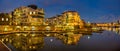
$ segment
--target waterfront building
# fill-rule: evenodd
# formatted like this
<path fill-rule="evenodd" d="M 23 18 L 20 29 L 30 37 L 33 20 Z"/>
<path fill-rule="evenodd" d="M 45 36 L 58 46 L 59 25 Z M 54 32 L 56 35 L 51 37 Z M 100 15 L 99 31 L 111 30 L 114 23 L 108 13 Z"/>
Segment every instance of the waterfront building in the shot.
<path fill-rule="evenodd" d="M 80 17 L 79 13 L 75 11 L 66 11 L 62 13 L 63 17 L 65 17 L 64 23 L 65 21 L 66 25 L 71 26 L 78 27 L 79 28 L 83 28 L 84 26 L 84 22 Z"/>
<path fill-rule="evenodd" d="M 54 25 L 55 27 L 56 28 L 60 30 L 60 29 L 64 30 L 69 29 L 74 29 L 72 30 L 77 29 L 83 28 L 85 23 L 84 20 L 81 19 L 79 14 L 77 13 L 79 12 L 73 11 L 66 11 L 64 12 L 60 15 L 57 15 L 50 18 L 47 18 L 46 21 L 47 25 Z"/>
<path fill-rule="evenodd" d="M 3 15 L 4 16 L 0 17 L 0 24 L 3 25 L 7 25 L 6 27 L 10 27 L 14 30 L 16 31 L 19 30 L 17 31 L 26 30 L 49 30 L 47 29 L 52 30 L 76 30 L 84 28 L 85 23 L 84 20 L 81 19 L 79 13 L 76 11 L 66 11 L 59 15 L 54 16 L 49 18 L 44 19 L 44 12 L 43 8 L 39 8 L 35 5 L 29 5 L 27 6 L 22 6 L 18 8 L 14 9 L 15 10 L 11 12 L 11 13 Z M 8 29 L 10 28 L 6 28 Z M 6 16 L 7 15 L 9 16 Z"/>
<path fill-rule="evenodd" d="M 43 24 L 44 16 L 44 12 L 43 8 L 37 8 L 37 6 L 35 5 L 31 5 L 27 6 L 22 6 L 18 8 L 16 8 L 13 12 L 13 25 L 42 25 Z"/>

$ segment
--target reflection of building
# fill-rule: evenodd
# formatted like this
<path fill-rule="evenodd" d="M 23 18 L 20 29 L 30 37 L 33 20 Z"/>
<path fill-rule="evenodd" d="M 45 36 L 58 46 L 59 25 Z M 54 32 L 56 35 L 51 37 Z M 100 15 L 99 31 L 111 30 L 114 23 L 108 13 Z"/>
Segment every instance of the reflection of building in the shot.
<path fill-rule="evenodd" d="M 37 6 L 35 5 L 29 5 L 28 7 L 24 6 L 18 8 L 13 11 L 13 24 L 16 25 L 42 25 L 43 23 L 44 16 L 44 12 L 42 8 L 37 8 Z"/>
<path fill-rule="evenodd" d="M 77 44 L 80 39 L 80 37 L 83 35 L 81 34 L 76 34 L 72 35 L 68 35 L 67 40 L 66 38 L 66 42 L 65 40 L 64 42 L 69 45 L 70 44 Z"/>
<path fill-rule="evenodd" d="M 104 30 L 111 31 L 118 33 L 116 34 L 120 34 L 120 29 L 119 28 L 115 28 L 107 27 L 100 27 Z"/>
<path fill-rule="evenodd" d="M 4 36 L 1 38 L 0 36 L 0 40 L 7 44 L 8 43 L 12 45 L 11 48 L 12 46 L 17 49 L 14 51 L 19 51 L 17 50 L 22 51 L 37 51 L 35 50 L 43 48 L 44 44 L 44 40 L 43 36 L 35 34 L 29 34 L 31 35 L 25 34 L 12 34 L 14 35 Z M 13 37 L 14 37 L 14 38 L 13 39 Z"/>
<path fill-rule="evenodd" d="M 71 45 L 76 45 L 80 39 L 80 36 L 81 38 L 82 34 L 74 34 L 71 32 L 65 35 L 59 35 L 58 38 L 62 40 L 64 44 Z"/>
<path fill-rule="evenodd" d="M 47 48 L 51 47 L 49 48 L 54 47 L 55 47 L 55 48 L 59 46 L 59 47 L 62 46 L 58 44 L 60 43 L 61 45 L 61 41 L 63 45 L 77 45 L 83 35 L 84 34 L 75 34 L 72 32 L 66 32 L 68 33 L 63 33 L 59 34 L 55 33 L 50 33 L 52 34 L 48 33 L 39 34 L 33 33 L 32 34 L 26 33 L 18 33 L 7 35 L 1 35 L 0 38 L 1 41 L 8 45 L 9 48 L 13 48 L 14 46 L 15 51 L 35 51 L 43 49 L 42 50 L 44 51 L 43 48 L 44 50 L 47 46 Z M 90 38 L 89 36 L 88 38 Z"/>

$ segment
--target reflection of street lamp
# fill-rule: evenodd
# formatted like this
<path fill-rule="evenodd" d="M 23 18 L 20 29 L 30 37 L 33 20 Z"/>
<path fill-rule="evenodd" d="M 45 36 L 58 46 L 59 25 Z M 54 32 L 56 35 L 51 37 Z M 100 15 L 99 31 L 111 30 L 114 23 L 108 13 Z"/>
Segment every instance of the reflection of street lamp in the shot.
<path fill-rule="evenodd" d="M 53 42 L 53 39 L 50 39 L 50 42 Z"/>
<path fill-rule="evenodd" d="M 86 37 L 89 39 L 90 39 L 90 36 Z"/>

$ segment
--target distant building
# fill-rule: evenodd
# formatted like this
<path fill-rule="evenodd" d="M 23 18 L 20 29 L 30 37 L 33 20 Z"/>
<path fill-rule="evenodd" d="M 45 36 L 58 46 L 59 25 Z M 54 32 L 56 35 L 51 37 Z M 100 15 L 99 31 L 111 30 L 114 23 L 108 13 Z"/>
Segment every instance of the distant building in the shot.
<path fill-rule="evenodd" d="M 62 13 L 64 15 L 62 16 L 66 18 L 66 21 L 64 21 L 68 24 L 66 25 L 78 25 L 83 26 L 83 22 L 80 17 L 79 13 L 75 11 L 64 11 L 66 12 Z"/>
<path fill-rule="evenodd" d="M 23 6 L 18 8 L 13 11 L 13 25 L 42 25 L 43 24 L 44 16 L 44 12 L 43 8 L 37 8 L 37 6 L 35 5 L 30 5 L 28 6 Z"/>

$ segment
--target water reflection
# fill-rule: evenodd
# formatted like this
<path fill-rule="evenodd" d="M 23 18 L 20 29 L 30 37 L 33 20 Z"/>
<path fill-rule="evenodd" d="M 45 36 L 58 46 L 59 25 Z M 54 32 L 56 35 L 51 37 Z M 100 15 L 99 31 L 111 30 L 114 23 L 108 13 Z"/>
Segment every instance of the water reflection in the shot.
<path fill-rule="evenodd" d="M 12 48 L 12 51 L 113 51 L 120 50 L 119 48 L 120 46 L 120 37 L 119 35 L 114 33 L 115 32 L 103 31 L 102 33 L 98 33 L 88 32 L 84 34 L 76 33 L 72 32 L 62 33 L 48 33 L 44 34 L 28 33 L 18 33 L 6 35 L 0 35 L 0 40 L 4 42 L 11 50 Z"/>
<path fill-rule="evenodd" d="M 46 40 L 43 40 L 47 37 L 54 37 L 58 40 L 60 40 L 63 44 L 68 45 L 77 45 L 78 41 L 79 41 L 81 36 L 83 35 L 81 34 L 75 34 L 72 32 L 67 32 L 69 33 L 55 34 L 36 34 L 22 33 L 18 33 L 7 35 L 0 36 L 0 40 L 2 41 L 9 47 L 14 51 L 29 51 L 33 50 L 31 51 L 35 50 L 40 49 L 44 47 L 45 43 L 44 41 Z M 51 41 L 49 42 L 51 42 L 55 41 L 53 40 L 55 39 L 51 39 L 48 41 L 47 42 Z"/>
<path fill-rule="evenodd" d="M 18 34 L 13 34 L 9 35 L 1 36 L 1 40 L 6 44 L 12 49 L 15 51 L 19 50 L 20 51 L 28 51 L 37 49 L 42 48 L 43 48 L 44 44 L 44 40 L 42 39 L 44 39 L 43 35 L 39 34 L 30 34 L 16 33 Z"/>
<path fill-rule="evenodd" d="M 102 29 L 110 31 L 116 32 L 116 34 L 120 34 L 120 28 L 116 28 L 106 27 L 102 27 Z"/>

